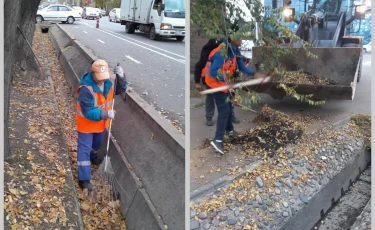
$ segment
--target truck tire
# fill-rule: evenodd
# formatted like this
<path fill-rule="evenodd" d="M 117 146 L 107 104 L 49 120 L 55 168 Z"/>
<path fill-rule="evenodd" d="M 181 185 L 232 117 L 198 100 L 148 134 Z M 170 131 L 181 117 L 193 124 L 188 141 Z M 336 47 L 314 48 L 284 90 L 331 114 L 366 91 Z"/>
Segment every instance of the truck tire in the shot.
<path fill-rule="evenodd" d="M 153 25 L 151 25 L 149 32 L 149 37 L 151 40 L 155 40 L 156 39 L 156 35 L 155 26 Z"/>
<path fill-rule="evenodd" d="M 185 37 L 186 36 L 180 36 L 176 37 L 177 41 L 183 41 Z"/>
<path fill-rule="evenodd" d="M 130 34 L 134 34 L 135 30 L 135 24 L 131 24 L 130 22 L 127 22 L 125 27 L 126 33 Z"/>

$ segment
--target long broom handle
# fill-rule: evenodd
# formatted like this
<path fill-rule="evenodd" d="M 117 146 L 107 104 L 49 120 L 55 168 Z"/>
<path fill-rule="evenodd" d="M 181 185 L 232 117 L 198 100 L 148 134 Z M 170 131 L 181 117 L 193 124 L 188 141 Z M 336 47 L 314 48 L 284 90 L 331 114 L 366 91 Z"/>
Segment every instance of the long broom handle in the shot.
<path fill-rule="evenodd" d="M 243 82 L 237 83 L 232 86 L 227 85 L 216 88 L 208 89 L 200 92 L 201 95 L 211 94 L 212 93 L 219 92 L 223 90 L 226 90 L 232 88 L 238 88 L 244 86 L 256 85 L 259 84 L 269 82 L 271 79 L 271 77 L 267 77 L 263 79 L 256 79 Z"/>
<path fill-rule="evenodd" d="M 111 132 L 111 128 L 113 119 L 110 119 L 110 124 L 108 134 L 107 146 L 106 151 L 106 155 L 108 158 L 108 153 L 110 140 Z M 114 90 L 113 95 L 112 106 L 112 110 L 114 109 L 114 105 L 116 92 L 116 86 L 117 82 L 115 77 L 114 84 Z M 116 65 L 119 66 L 119 63 Z"/>

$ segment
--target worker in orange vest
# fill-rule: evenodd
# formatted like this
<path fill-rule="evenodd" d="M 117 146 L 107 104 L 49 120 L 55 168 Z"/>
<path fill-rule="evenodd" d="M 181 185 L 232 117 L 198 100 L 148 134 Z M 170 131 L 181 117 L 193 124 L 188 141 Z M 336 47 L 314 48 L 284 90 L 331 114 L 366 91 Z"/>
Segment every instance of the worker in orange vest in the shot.
<path fill-rule="evenodd" d="M 203 70 L 206 65 L 209 55 L 211 51 L 218 47 L 223 41 L 223 40 L 210 39 L 202 48 L 199 61 L 196 63 L 195 67 L 194 76 L 195 86 L 198 91 L 204 90 L 203 89 L 203 85 L 205 89 L 210 89 L 210 88 L 205 82 L 205 78 L 203 72 Z M 206 125 L 209 126 L 213 126 L 214 124 L 212 119 L 214 115 L 215 109 L 215 105 L 214 98 L 212 94 L 207 94 L 206 96 L 205 103 L 205 107 Z M 234 110 L 232 110 L 232 122 L 237 124 L 241 123 L 240 122 L 235 116 Z M 247 65 L 250 61 L 250 59 L 244 56 L 243 55 L 244 60 L 244 64 Z"/>
<path fill-rule="evenodd" d="M 240 71 L 247 75 L 254 75 L 255 78 L 265 78 L 265 75 L 261 73 L 254 73 L 254 71 L 246 66 L 239 48 L 242 42 L 242 39 L 232 39 L 234 40 L 227 39 L 210 53 L 206 66 L 203 71 L 206 83 L 211 88 L 217 88 L 228 84 L 227 82 L 231 80 L 236 76 L 237 76 L 236 71 Z M 233 135 L 237 135 L 237 133 L 234 129 L 231 115 L 233 108 L 232 103 L 228 102 L 231 96 L 228 90 L 218 92 L 214 93 L 214 97 L 218 113 L 217 123 L 215 137 L 211 144 L 217 152 L 224 154 L 223 138 L 225 134 Z M 223 55 L 221 51 L 222 47 L 226 52 L 226 56 Z"/>
<path fill-rule="evenodd" d="M 113 107 L 112 102 L 114 95 L 114 88 L 110 78 L 107 61 L 101 60 L 96 60 L 91 67 L 91 72 L 84 74 L 80 81 L 80 85 L 76 92 L 77 103 L 76 104 L 76 122 L 78 134 L 78 150 L 77 159 L 79 186 L 83 189 L 94 190 L 94 188 L 90 181 L 91 179 L 91 164 L 97 165 L 101 164 L 102 160 L 98 158 L 97 153 L 103 141 L 106 128 L 109 128 L 110 120 L 115 118 L 115 111 L 111 108 Z"/>

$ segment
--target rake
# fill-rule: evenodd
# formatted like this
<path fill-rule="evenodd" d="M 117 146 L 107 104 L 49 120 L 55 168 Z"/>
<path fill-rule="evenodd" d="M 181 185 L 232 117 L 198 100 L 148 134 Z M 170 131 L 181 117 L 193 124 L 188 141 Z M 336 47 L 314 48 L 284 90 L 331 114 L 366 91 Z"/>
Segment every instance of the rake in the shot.
<path fill-rule="evenodd" d="M 107 194 L 110 201 L 112 201 L 116 200 L 117 196 L 116 188 L 115 184 L 116 180 L 114 171 L 111 162 L 109 154 L 109 147 L 111 135 L 112 120 L 111 118 L 108 132 L 108 136 L 106 150 L 106 154 L 102 163 L 98 169 L 97 174 L 99 178 L 100 183 L 103 184 L 104 190 L 104 194 L 102 198 L 104 202 L 105 201 Z M 115 98 L 116 90 L 116 85 L 117 75 L 116 78 L 114 82 L 114 93 L 112 103 L 112 110 L 114 107 Z M 118 66 L 121 64 L 119 63 L 116 65 Z"/>

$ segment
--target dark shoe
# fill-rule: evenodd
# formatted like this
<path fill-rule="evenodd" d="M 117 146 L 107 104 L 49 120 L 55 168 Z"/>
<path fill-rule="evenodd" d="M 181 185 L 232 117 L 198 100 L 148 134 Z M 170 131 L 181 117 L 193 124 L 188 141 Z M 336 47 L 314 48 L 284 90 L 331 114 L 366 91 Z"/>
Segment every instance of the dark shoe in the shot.
<path fill-rule="evenodd" d="M 213 123 L 212 118 L 206 118 L 206 126 L 213 126 Z"/>
<path fill-rule="evenodd" d="M 91 161 L 92 164 L 95 165 L 100 165 L 103 161 L 103 159 L 101 159 L 98 157 L 97 157 L 92 160 Z"/>
<path fill-rule="evenodd" d="M 215 148 L 216 152 L 218 152 L 223 155 L 224 155 L 224 151 L 223 142 L 218 142 L 215 140 L 213 141 L 211 141 L 210 144 Z"/>
<path fill-rule="evenodd" d="M 239 133 L 234 130 L 230 131 L 225 133 L 230 136 L 235 136 L 235 137 L 239 136 Z"/>
<path fill-rule="evenodd" d="M 82 190 L 84 189 L 88 189 L 89 193 L 90 192 L 94 190 L 94 187 L 89 180 L 85 180 L 87 181 L 79 181 L 79 185 Z"/>
<path fill-rule="evenodd" d="M 232 118 L 232 123 L 237 124 L 241 123 L 240 122 L 240 120 L 239 120 L 235 117 Z"/>

